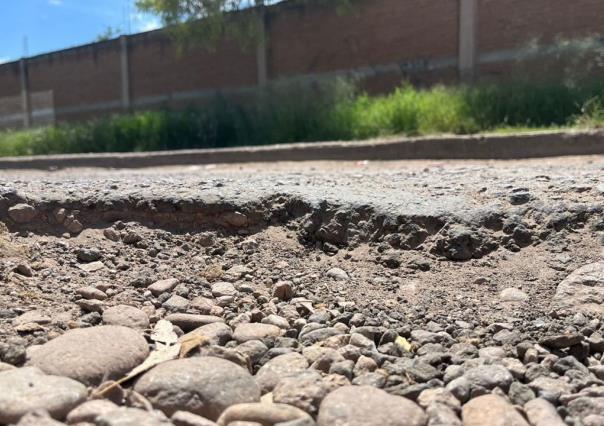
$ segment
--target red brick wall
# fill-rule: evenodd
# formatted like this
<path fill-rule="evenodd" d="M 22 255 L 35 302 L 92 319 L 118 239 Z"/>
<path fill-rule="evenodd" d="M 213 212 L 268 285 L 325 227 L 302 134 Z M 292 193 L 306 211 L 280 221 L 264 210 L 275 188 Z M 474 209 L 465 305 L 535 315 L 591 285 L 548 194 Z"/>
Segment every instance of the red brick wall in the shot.
<path fill-rule="evenodd" d="M 604 1 L 600 0 L 478 0 L 478 42 L 477 47 L 480 52 L 524 47 L 533 40 L 538 40 L 543 43 L 551 43 L 560 38 L 569 39 L 604 34 Z"/>
<path fill-rule="evenodd" d="M 32 58 L 28 61 L 29 81 L 29 87 L 32 92 L 38 91 L 53 90 L 55 108 L 69 107 L 104 102 L 115 101 L 121 99 L 120 60 L 120 50 L 119 41 L 110 41 L 57 52 Z"/>
<path fill-rule="evenodd" d="M 284 5 L 270 14 L 269 21 L 269 75 L 274 78 L 299 74 L 319 73 L 373 65 L 389 64 L 418 59 L 457 55 L 458 33 L 458 0 L 366 0 L 358 3 L 350 13 L 339 14 L 331 7 L 309 7 Z"/>
<path fill-rule="evenodd" d="M 225 42 L 218 46 L 211 52 L 201 48 L 196 48 L 178 53 L 170 39 L 158 32 L 152 32 L 131 37 L 129 41 L 129 49 L 131 93 L 134 98 L 160 95 L 169 93 L 195 91 L 222 88 L 232 88 L 255 85 L 257 81 L 257 73 L 255 51 L 243 51 L 236 42 Z"/>
<path fill-rule="evenodd" d="M 20 76 L 19 71 L 20 73 L 19 62 L 11 62 L 11 63 L 0 65 L 0 97 L 4 97 L 15 96 L 21 94 Z"/>

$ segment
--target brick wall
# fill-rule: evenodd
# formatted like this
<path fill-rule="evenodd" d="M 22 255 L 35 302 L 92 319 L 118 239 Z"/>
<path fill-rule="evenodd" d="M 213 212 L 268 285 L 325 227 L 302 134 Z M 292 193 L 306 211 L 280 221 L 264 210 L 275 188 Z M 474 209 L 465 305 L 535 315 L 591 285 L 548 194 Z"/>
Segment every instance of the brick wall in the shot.
<path fill-rule="evenodd" d="M 266 25 L 265 70 L 269 80 L 300 78 L 312 79 L 339 74 L 358 76 L 365 88 L 372 92 L 387 92 L 404 80 L 420 85 L 457 81 L 460 47 L 460 19 L 471 19 L 475 22 L 471 48 L 477 65 L 472 68 L 476 74 L 501 78 L 509 74 L 511 56 L 534 40 L 546 45 L 557 40 L 604 34 L 604 0 L 358 0 L 350 13 L 340 14 L 331 8 L 318 4 L 302 6 L 290 0 L 267 8 Z M 78 120 L 111 112 L 167 106 L 181 107 L 207 98 L 218 91 L 237 98 L 259 86 L 259 60 L 255 49 L 243 49 L 237 43 L 225 41 L 212 52 L 197 48 L 179 53 L 168 36 L 160 30 L 128 37 L 127 45 L 118 39 L 41 55 L 27 60 L 30 92 L 51 92 L 55 117 L 59 121 Z M 0 100 L 21 94 L 19 62 L 0 65 Z M 460 16 L 461 2 L 474 2 L 472 17 Z M 124 77 L 128 84 L 124 90 Z"/>

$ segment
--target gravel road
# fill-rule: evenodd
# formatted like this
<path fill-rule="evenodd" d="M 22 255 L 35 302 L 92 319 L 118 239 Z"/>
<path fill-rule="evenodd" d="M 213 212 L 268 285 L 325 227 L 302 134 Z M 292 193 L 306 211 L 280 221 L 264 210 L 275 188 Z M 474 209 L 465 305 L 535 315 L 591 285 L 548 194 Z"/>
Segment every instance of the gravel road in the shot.
<path fill-rule="evenodd" d="M 604 155 L 513 161 L 437 161 L 264 163 L 127 170 L 75 169 L 44 171 L 0 170 L 0 316 L 0 390 L 0 424 L 161 425 L 313 425 L 604 425 Z M 162 362 L 115 384 L 149 356 Z"/>

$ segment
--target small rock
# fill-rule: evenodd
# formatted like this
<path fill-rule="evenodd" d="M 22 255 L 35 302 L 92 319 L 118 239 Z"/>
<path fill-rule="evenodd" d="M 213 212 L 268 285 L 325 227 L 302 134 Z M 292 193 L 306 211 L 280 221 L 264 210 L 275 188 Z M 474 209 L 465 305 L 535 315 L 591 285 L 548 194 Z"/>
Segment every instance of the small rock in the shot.
<path fill-rule="evenodd" d="M 170 279 L 165 279 L 157 281 L 147 287 L 150 292 L 156 297 L 163 293 L 171 291 L 178 284 L 178 280 L 174 278 L 168 278 Z"/>
<path fill-rule="evenodd" d="M 64 221 L 63 225 L 69 232 L 73 234 L 77 234 L 83 230 L 84 228 L 83 224 L 80 221 L 73 217 L 73 215 L 68 215 Z"/>
<path fill-rule="evenodd" d="M 102 291 L 94 287 L 90 286 L 85 286 L 87 287 L 82 287 L 76 290 L 76 294 L 77 294 L 85 299 L 103 300 L 107 300 L 107 295 Z"/>
<path fill-rule="evenodd" d="M 528 300 L 528 295 L 523 291 L 519 289 L 515 288 L 507 288 L 502 290 L 500 294 L 500 299 L 505 302 L 523 302 Z"/>
<path fill-rule="evenodd" d="M 64 424 L 51 418 L 47 411 L 38 409 L 39 410 L 32 411 L 24 415 L 16 425 L 17 426 L 64 426 Z"/>
<path fill-rule="evenodd" d="M 556 349 L 562 349 L 570 347 L 577 344 L 581 343 L 584 337 L 578 333 L 567 333 L 563 334 L 548 336 L 540 340 L 540 344 L 544 346 Z"/>
<path fill-rule="evenodd" d="M 172 415 L 170 419 L 175 426 L 218 426 L 215 422 L 205 418 L 186 411 L 177 411 Z"/>
<path fill-rule="evenodd" d="M 28 412 L 38 409 L 47 410 L 55 419 L 63 419 L 67 413 L 86 399 L 87 394 L 86 387 L 74 380 L 68 378 L 45 374 L 36 367 L 25 367 L 23 368 L 10 370 L 0 373 L 0 424 L 9 424 L 18 422 L 21 417 Z"/>
<path fill-rule="evenodd" d="M 9 208 L 8 213 L 9 217 L 14 221 L 18 223 L 26 223 L 30 222 L 34 219 L 36 215 L 36 211 L 34 207 L 28 204 L 21 203 L 16 205 Z"/>
<path fill-rule="evenodd" d="M 104 268 L 105 266 L 102 261 L 95 261 L 89 263 L 79 264 L 78 267 L 84 271 L 89 273 L 98 271 Z"/>
<path fill-rule="evenodd" d="M 229 326 L 224 323 L 220 322 L 216 322 L 202 326 L 182 336 L 181 340 L 187 339 L 194 335 L 202 336 L 207 338 L 211 344 L 220 345 L 224 345 L 231 340 L 233 334 L 232 330 Z"/>
<path fill-rule="evenodd" d="M 108 413 L 118 408 L 118 406 L 109 400 L 100 399 L 98 400 L 92 400 L 85 402 L 68 413 L 67 418 L 67 422 L 70 424 L 85 422 L 94 423 L 97 416 Z"/>
<path fill-rule="evenodd" d="M 328 394 L 328 388 L 323 382 L 321 375 L 315 371 L 307 370 L 291 376 L 282 378 L 273 390 L 273 401 L 277 403 L 287 404 L 296 407 L 313 416 L 317 414 L 322 400 Z"/>
<path fill-rule="evenodd" d="M 344 386 L 327 395 L 321 405 L 317 421 L 318 426 L 346 425 L 351 426 L 424 426 L 427 422 L 427 416 L 419 406 L 406 398 L 390 395 L 384 391 L 368 386 Z"/>
<path fill-rule="evenodd" d="M 183 331 L 188 332 L 190 331 L 208 324 L 219 322 L 224 322 L 224 320 L 218 316 L 206 315 L 193 314 L 179 313 L 175 313 L 169 315 L 165 317 L 165 320 L 169 321 L 173 324 L 181 328 Z"/>
<path fill-rule="evenodd" d="M 49 324 L 52 320 L 45 312 L 37 310 L 29 311 L 17 317 L 12 320 L 12 326 L 18 326 L 23 324 L 32 323 L 41 324 L 39 325 Z"/>
<path fill-rule="evenodd" d="M 272 391 L 281 379 L 298 373 L 307 369 L 309 364 L 306 358 L 298 353 L 294 352 L 291 352 L 271 359 L 260 368 L 255 377 L 256 382 L 260 388 L 262 394 Z"/>
<path fill-rule="evenodd" d="M 280 300 L 285 301 L 290 300 L 294 295 L 293 287 L 291 282 L 287 281 L 279 281 L 274 285 L 273 290 L 273 296 Z"/>
<path fill-rule="evenodd" d="M 169 311 L 182 312 L 186 310 L 189 304 L 189 300 L 187 298 L 174 294 L 165 301 L 161 306 Z"/>
<path fill-rule="evenodd" d="M 530 426 L 513 406 L 502 397 L 494 394 L 483 395 L 473 399 L 464 405 L 462 411 L 463 426 L 482 426 L 486 425 L 493 426 Z"/>
<path fill-rule="evenodd" d="M 120 236 L 119 233 L 112 228 L 107 228 L 103 230 L 103 233 L 104 237 L 111 241 L 116 242 L 120 240 Z"/>
<path fill-rule="evenodd" d="M 347 281 L 349 278 L 348 274 L 342 269 L 336 267 L 331 269 L 326 272 L 327 277 L 331 278 L 337 281 Z"/>
<path fill-rule="evenodd" d="M 164 417 L 152 412 L 146 410 L 135 408 L 125 407 L 121 407 L 117 409 L 100 415 L 95 420 L 95 426 L 136 426 L 140 425 L 151 426 L 169 426 L 172 424 Z"/>
<path fill-rule="evenodd" d="M 234 286 L 234 285 L 228 282 L 217 282 L 212 285 L 211 289 L 213 296 L 217 298 L 224 296 L 237 296 L 237 291 Z"/>
<path fill-rule="evenodd" d="M 258 323 L 244 323 L 237 326 L 233 334 L 233 339 L 240 343 L 252 340 L 261 340 L 268 337 L 276 337 L 282 335 L 282 329 L 274 325 Z"/>
<path fill-rule="evenodd" d="M 102 301 L 94 299 L 81 299 L 76 302 L 81 309 L 85 312 L 89 313 L 91 312 L 102 313 L 104 308 L 104 304 Z"/>
<path fill-rule="evenodd" d="M 598 262 L 583 266 L 573 272 L 559 284 L 553 299 L 553 304 L 559 308 L 566 309 L 574 313 L 578 312 L 601 318 L 604 317 L 604 262 Z"/>
<path fill-rule="evenodd" d="M 15 273 L 16 272 L 26 277 L 31 277 L 33 276 L 33 272 L 31 268 L 28 264 L 21 263 L 20 262 L 15 269 Z"/>
<path fill-rule="evenodd" d="M 507 390 L 513 381 L 513 376 L 505 367 L 498 365 L 484 365 L 472 368 L 471 368 L 464 373 L 463 377 L 465 378 L 470 382 L 472 386 L 478 386 L 489 390 L 498 387 L 504 390 Z"/>
<path fill-rule="evenodd" d="M 305 412 L 295 407 L 286 404 L 252 403 L 234 405 L 226 409 L 217 422 L 219 426 L 228 426 L 240 422 L 251 423 L 255 423 L 263 425 L 276 425 L 301 420 L 312 421 L 312 418 Z"/>
<path fill-rule="evenodd" d="M 118 326 L 99 326 L 82 329 L 74 329 L 28 352 L 30 365 L 36 366 L 46 373 L 69 377 L 88 385 L 98 385 L 104 379 L 118 379 L 145 360 L 149 352 L 148 345 L 146 341 L 140 333 L 130 328 Z"/>
<path fill-rule="evenodd" d="M 215 421 L 227 407 L 236 404 L 248 402 L 257 402 L 260 398 L 260 390 L 249 373 L 234 363 L 222 359 L 211 357 L 198 357 L 170 361 L 160 364 L 145 374 L 135 383 L 134 390 L 149 399 L 153 406 L 159 409 L 169 416 L 180 410 L 188 411 Z"/>
<path fill-rule="evenodd" d="M 557 412 L 555 407 L 546 400 L 541 398 L 537 398 L 527 402 L 524 406 L 524 410 L 531 426 L 565 426 L 564 422 Z"/>
<path fill-rule="evenodd" d="M 103 311 L 102 318 L 104 325 L 112 325 L 128 327 L 136 329 L 144 330 L 149 328 L 149 319 L 146 313 L 139 309 L 132 306 L 124 305 L 119 305 L 107 308 Z"/>
<path fill-rule="evenodd" d="M 96 261 L 100 259 L 101 257 L 101 253 L 98 249 L 92 248 L 79 248 L 76 252 L 77 257 L 79 261 L 87 263 Z"/>

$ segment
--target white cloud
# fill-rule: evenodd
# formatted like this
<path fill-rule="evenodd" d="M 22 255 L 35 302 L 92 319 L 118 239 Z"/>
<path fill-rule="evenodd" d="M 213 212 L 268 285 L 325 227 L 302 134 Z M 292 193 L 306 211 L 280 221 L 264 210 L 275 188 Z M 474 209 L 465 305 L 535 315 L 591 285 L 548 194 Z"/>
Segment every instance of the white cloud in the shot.
<path fill-rule="evenodd" d="M 139 13 L 137 13 L 132 16 L 132 20 L 133 28 L 136 32 L 143 32 L 155 30 L 161 28 L 162 24 L 159 18 L 154 16 L 151 16 Z"/>
<path fill-rule="evenodd" d="M 63 0 L 48 0 L 48 3 L 53 6 L 61 6 L 63 4 Z"/>

